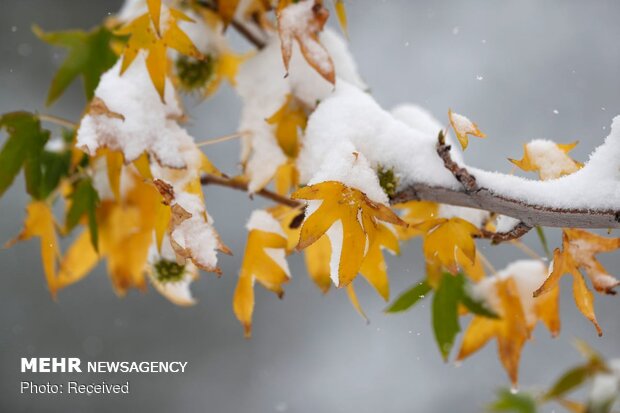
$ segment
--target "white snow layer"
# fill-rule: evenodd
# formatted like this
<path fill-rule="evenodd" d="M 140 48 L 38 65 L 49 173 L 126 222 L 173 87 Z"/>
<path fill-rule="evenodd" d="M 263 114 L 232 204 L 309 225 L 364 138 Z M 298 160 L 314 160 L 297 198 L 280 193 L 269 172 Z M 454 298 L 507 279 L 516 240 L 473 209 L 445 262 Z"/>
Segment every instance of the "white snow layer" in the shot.
<path fill-rule="evenodd" d="M 418 183 L 455 189 L 462 188 L 436 154 L 436 128 L 427 116 L 418 115 L 418 126 L 414 115 L 408 120 L 402 109 L 396 112 L 398 116 L 392 115 L 381 108 L 370 95 L 341 80 L 332 94 L 321 102 L 309 119 L 303 148 L 298 162 L 302 183 L 308 182 L 325 167 L 325 160 L 328 156 L 343 163 L 348 161 L 353 150 L 365 156 L 373 169 L 379 166 L 393 168 L 400 181 L 401 186 Z M 584 167 L 572 174 L 548 181 L 536 181 L 496 172 L 490 172 L 470 167 L 469 171 L 477 178 L 479 185 L 498 195 L 551 208 L 616 209 L 620 203 L 620 169 L 617 164 L 620 157 L 620 117 L 615 117 L 612 123 L 611 131 L 604 143 L 595 150 Z M 373 190 L 374 182 L 369 181 L 356 187 L 365 192 Z M 455 161 L 460 162 L 453 145 L 451 152 Z M 343 169 L 330 165 L 333 170 Z M 339 175 L 330 178 L 339 180 Z"/>
<path fill-rule="evenodd" d="M 579 165 L 564 152 L 555 142 L 549 140 L 535 139 L 526 144 L 526 151 L 532 164 L 539 169 L 541 179 L 544 180 L 557 178 L 565 174 L 575 173 L 579 168 Z"/>
<path fill-rule="evenodd" d="M 112 150 L 123 151 L 126 162 L 134 160 L 145 152 L 154 157 L 160 164 L 174 168 L 182 168 L 186 166 L 182 153 L 184 147 L 193 146 L 193 140 L 177 122 L 183 115 L 171 82 L 167 77 L 165 91 L 165 104 L 160 98 L 152 83 L 146 68 L 144 52 L 140 52 L 124 74 L 120 75 L 121 59 L 103 75 L 94 95 L 103 101 L 110 111 L 121 115 L 124 119 L 104 114 L 88 114 L 82 119 L 77 135 L 77 146 L 93 156 L 99 148 L 106 147 Z"/>
<path fill-rule="evenodd" d="M 274 135 L 275 126 L 268 124 L 265 120 L 275 113 L 283 104 L 288 94 L 292 94 L 309 107 L 314 107 L 316 103 L 330 94 L 334 87 L 319 75 L 305 60 L 295 44 L 289 68 L 289 76 L 285 77 L 285 71 L 281 56 L 280 41 L 277 36 L 272 36 L 266 47 L 242 65 L 237 76 L 237 91 L 242 99 L 243 105 L 239 130 L 250 132 L 250 136 L 244 139 L 241 157 L 250 178 L 249 191 L 254 192 L 264 186 L 274 174 L 278 166 L 286 162 L 287 158 L 280 148 Z M 329 28 L 320 34 L 320 40 L 329 52 L 335 65 L 337 76 L 337 84 L 343 81 L 347 81 L 359 88 L 366 88 L 358 73 L 355 64 L 342 37 Z"/>

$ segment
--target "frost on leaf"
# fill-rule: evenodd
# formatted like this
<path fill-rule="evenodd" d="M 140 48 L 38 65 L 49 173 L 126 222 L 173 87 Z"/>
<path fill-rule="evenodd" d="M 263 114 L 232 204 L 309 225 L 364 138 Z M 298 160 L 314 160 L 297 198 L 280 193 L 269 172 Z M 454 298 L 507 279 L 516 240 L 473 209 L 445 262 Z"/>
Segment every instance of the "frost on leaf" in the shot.
<path fill-rule="evenodd" d="M 252 319 L 255 304 L 254 295 L 254 285 L 257 280 L 264 287 L 282 297 L 284 293 L 282 287 L 290 278 L 290 272 L 285 258 L 287 239 L 278 222 L 267 211 L 253 211 L 247 226 L 249 232 L 239 277 L 233 299 L 233 309 L 236 316 L 244 327 L 246 337 L 251 337 Z"/>
<path fill-rule="evenodd" d="M 301 52 L 308 63 L 312 67 L 328 81 L 333 84 L 336 82 L 334 64 L 325 47 L 320 43 L 318 35 L 322 30 L 329 16 L 329 12 L 323 5 L 322 0 L 303 0 L 296 2 L 288 0 L 280 0 L 277 13 L 278 23 L 278 30 L 281 41 L 281 48 L 284 64 L 287 71 L 289 70 L 289 64 L 293 50 L 293 41 L 296 40 L 299 44 Z"/>
<path fill-rule="evenodd" d="M 165 100 L 166 76 L 168 64 L 167 49 L 172 48 L 183 54 L 197 58 L 202 58 L 201 54 L 189 38 L 179 27 L 179 21 L 192 21 L 189 17 L 177 10 L 161 5 L 161 1 L 148 1 L 149 13 L 143 14 L 116 32 L 120 35 L 128 35 L 129 39 L 123 52 L 122 63 L 120 70 L 121 75 L 130 67 L 138 55 L 144 50 L 146 67 L 151 80 L 161 100 Z"/>
<path fill-rule="evenodd" d="M 326 232 L 332 228 L 339 233 L 340 237 L 335 246 L 334 240 L 330 238 L 332 245 L 332 259 L 339 259 L 339 264 L 336 271 L 332 271 L 332 278 L 335 284 L 340 287 L 347 286 L 357 275 L 368 252 L 367 245 L 371 247 L 381 233 L 381 221 L 397 225 L 406 225 L 390 208 L 380 203 L 370 200 L 363 192 L 335 181 L 327 181 L 301 188 L 294 193 L 292 198 L 310 201 L 321 201 L 320 206 L 308 214 L 302 225 L 299 243 L 297 248 L 301 250 L 319 240 Z"/>
<path fill-rule="evenodd" d="M 541 180 L 555 179 L 575 172 L 584 166 L 583 164 L 572 159 L 568 154 L 579 142 L 575 142 L 568 144 L 557 144 L 548 140 L 534 140 L 524 145 L 524 154 L 521 160 L 508 159 L 516 166 L 525 171 L 534 171 L 538 173 Z"/>
<path fill-rule="evenodd" d="M 602 335 L 602 331 L 596 319 L 594 308 L 594 296 L 587 286 L 583 277 L 582 272 L 589 278 L 595 290 L 603 294 L 615 294 L 614 288 L 620 285 L 620 281 L 608 273 L 595 257 L 598 253 L 614 251 L 620 247 L 620 238 L 607 238 L 579 229 L 564 229 L 562 239 L 562 249 L 555 249 L 552 271 L 546 280 L 533 295 L 538 296 L 543 295 L 552 289 L 557 287 L 561 277 L 569 272 L 573 277 L 573 293 L 576 305 L 580 312 L 594 324 L 599 334 Z"/>
<path fill-rule="evenodd" d="M 472 294 L 483 299 L 491 305 L 494 312 L 501 317 L 496 319 L 474 315 L 464 335 L 457 359 L 463 360 L 481 348 L 491 339 L 496 338 L 499 357 L 513 384 L 517 384 L 520 355 L 525 342 L 529 340 L 538 321 L 542 322 L 554 337 L 560 331 L 559 306 L 559 290 L 556 286 L 551 290 L 548 296 L 533 298 L 532 293 L 540 281 L 544 279 L 548 268 L 539 260 L 524 260 L 514 262 L 494 276 L 483 280 L 474 286 Z"/>
<path fill-rule="evenodd" d="M 468 147 L 468 135 L 470 135 L 482 138 L 487 137 L 484 133 L 480 131 L 477 125 L 464 116 L 453 112 L 450 109 L 448 114 L 450 123 L 455 132 L 456 136 L 464 150 Z"/>

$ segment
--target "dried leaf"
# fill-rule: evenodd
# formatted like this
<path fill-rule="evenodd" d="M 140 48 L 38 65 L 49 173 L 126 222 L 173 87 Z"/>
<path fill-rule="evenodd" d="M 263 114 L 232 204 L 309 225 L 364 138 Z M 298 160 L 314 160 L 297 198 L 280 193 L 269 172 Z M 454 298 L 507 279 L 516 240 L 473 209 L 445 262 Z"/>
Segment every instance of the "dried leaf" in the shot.
<path fill-rule="evenodd" d="M 554 253 L 553 270 L 547 279 L 539 289 L 535 291 L 534 296 L 540 296 L 557 287 L 560 278 L 565 274 L 570 273 L 573 277 L 573 293 L 577 307 L 595 326 L 599 335 L 602 335 L 602 331 L 596 319 L 594 308 L 594 298 L 587 286 L 582 276 L 582 272 L 587 275 L 596 291 L 600 293 L 615 294 L 614 290 L 620 283 L 616 278 L 608 274 L 604 267 L 598 261 L 594 255 L 603 252 L 610 252 L 620 247 L 620 238 L 607 238 L 579 229 L 565 229 L 563 233 L 562 250 L 556 249 Z"/>
<path fill-rule="evenodd" d="M 575 172 L 581 168 L 583 164 L 572 159 L 568 154 L 579 142 L 575 142 L 568 144 L 557 144 L 550 141 L 537 140 L 524 145 L 524 154 L 521 160 L 508 159 L 508 160 L 524 171 L 534 171 L 538 173 L 541 180 L 555 179 Z"/>
<path fill-rule="evenodd" d="M 335 71 L 333 62 L 327 51 L 319 41 L 318 35 L 322 30 L 329 16 L 329 12 L 323 5 L 322 0 L 303 0 L 296 2 L 281 0 L 277 8 L 278 32 L 280 37 L 282 54 L 285 68 L 288 73 L 293 47 L 293 39 L 299 43 L 302 54 L 310 66 L 314 68 L 318 73 L 330 83 L 335 84 Z"/>
<path fill-rule="evenodd" d="M 468 145 L 468 135 L 476 136 L 477 137 L 484 138 L 487 136 L 482 132 L 480 131 L 477 125 L 464 116 L 453 112 L 449 110 L 448 116 L 451 125 L 455 132 L 456 136 L 464 151 Z"/>

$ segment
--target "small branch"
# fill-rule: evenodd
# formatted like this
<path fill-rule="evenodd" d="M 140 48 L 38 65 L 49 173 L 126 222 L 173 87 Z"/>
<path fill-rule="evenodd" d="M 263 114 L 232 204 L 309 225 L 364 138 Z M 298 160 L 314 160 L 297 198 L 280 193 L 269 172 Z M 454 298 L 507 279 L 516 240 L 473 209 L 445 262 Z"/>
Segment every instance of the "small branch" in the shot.
<path fill-rule="evenodd" d="M 489 231 L 485 229 L 481 229 L 481 234 L 480 238 L 489 239 L 493 244 L 497 244 L 502 242 L 514 240 L 518 239 L 524 235 L 532 229 L 532 226 L 527 225 L 523 222 L 519 222 L 514 228 L 509 231 L 505 232 L 497 232 Z"/>
<path fill-rule="evenodd" d="M 463 186 L 466 192 L 473 192 L 477 190 L 478 186 L 475 177 L 468 172 L 465 168 L 459 166 L 451 157 L 450 152 L 451 146 L 445 144 L 445 132 L 441 130 L 438 137 L 437 152 L 439 156 L 442 160 L 445 166 Z"/>
<path fill-rule="evenodd" d="M 77 129 L 78 125 L 66 119 L 51 115 L 39 114 L 38 117 L 41 121 L 53 123 L 57 125 L 72 129 Z"/>
<path fill-rule="evenodd" d="M 249 29 L 241 22 L 235 19 L 233 19 L 230 24 L 237 32 L 258 49 L 261 50 L 266 46 L 265 41 L 259 38 Z M 214 12 L 218 13 L 218 7 L 216 3 L 206 0 L 198 1 L 198 4 Z"/>
<path fill-rule="evenodd" d="M 247 183 L 231 179 L 210 174 L 206 174 L 201 177 L 201 185 L 216 185 L 230 188 L 246 192 L 248 191 L 248 187 Z M 299 202 L 266 189 L 262 189 L 256 192 L 255 194 L 265 198 L 293 208 L 298 208 L 303 206 L 303 204 Z"/>

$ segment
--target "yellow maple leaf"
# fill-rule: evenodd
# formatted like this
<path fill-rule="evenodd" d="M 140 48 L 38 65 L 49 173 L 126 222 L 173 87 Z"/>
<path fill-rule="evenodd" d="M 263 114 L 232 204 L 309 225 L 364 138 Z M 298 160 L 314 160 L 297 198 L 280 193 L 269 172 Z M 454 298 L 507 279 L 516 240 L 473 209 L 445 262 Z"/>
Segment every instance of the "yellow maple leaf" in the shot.
<path fill-rule="evenodd" d="M 310 216 L 306 217 L 302 225 L 300 239 L 297 248 L 301 250 L 314 243 L 336 222 L 340 222 L 342 227 L 342 245 L 339 264 L 338 277 L 338 286 L 343 287 L 349 284 L 356 276 L 364 259 L 367 241 L 371 246 L 378 231 L 379 220 L 397 225 L 407 225 L 390 208 L 382 204 L 371 201 L 363 192 L 335 181 L 327 181 L 298 189 L 292 196 L 294 199 L 315 200 L 322 200 L 321 205 Z"/>
<path fill-rule="evenodd" d="M 521 160 L 510 159 L 508 160 L 524 171 L 534 171 L 538 173 L 541 180 L 554 179 L 575 172 L 581 168 L 583 164 L 572 159 L 568 154 L 579 142 L 575 142 L 568 144 L 557 144 L 550 141 L 536 140 L 524 145 L 523 144 L 524 154 Z"/>
<path fill-rule="evenodd" d="M 288 71 L 293 49 L 293 39 L 300 45 L 301 52 L 308 64 L 330 83 L 335 84 L 335 70 L 333 62 L 327 51 L 319 40 L 318 35 L 322 30 L 329 16 L 329 12 L 323 5 L 322 0 L 318 0 L 302 2 L 295 2 L 288 0 L 280 0 L 276 12 L 278 23 L 278 31 L 281 41 L 281 50 L 286 71 Z"/>
<path fill-rule="evenodd" d="M 123 59 L 121 67 L 121 74 L 125 72 L 141 50 L 146 50 L 146 66 L 152 82 L 163 102 L 166 76 L 168 68 L 167 48 L 171 47 L 181 53 L 199 59 L 204 58 L 187 35 L 179 28 L 178 21 L 193 21 L 187 16 L 176 9 L 168 9 L 166 16 L 167 20 L 165 24 L 160 25 L 161 1 L 148 1 L 149 12 L 137 18 L 116 32 L 117 34 L 130 36 L 123 52 Z M 164 31 L 159 29 L 165 27 Z"/>
<path fill-rule="evenodd" d="M 425 231 L 415 226 L 421 223 L 438 217 L 438 204 L 427 201 L 409 201 L 404 203 L 400 203 L 393 206 L 396 209 L 403 212 L 399 215 L 409 226 L 405 227 L 401 226 L 396 227 L 397 232 L 401 240 L 408 240 L 416 236 L 424 235 Z"/>
<path fill-rule="evenodd" d="M 246 338 L 251 336 L 252 318 L 254 307 L 254 282 L 257 281 L 267 289 L 282 297 L 283 293 L 282 285 L 290 279 L 288 268 L 282 268 L 266 251 L 281 250 L 283 254 L 287 245 L 286 237 L 276 233 L 254 229 L 249 231 L 245 250 L 238 281 L 233 298 L 233 310 L 238 320 L 243 324 Z"/>
<path fill-rule="evenodd" d="M 27 240 L 33 237 L 40 237 L 41 258 L 45 275 L 51 295 L 55 298 L 58 289 L 57 270 L 57 262 L 60 256 L 60 252 L 56 232 L 56 223 L 50 207 L 45 201 L 32 201 L 26 208 L 26 217 L 22 231 L 15 240 L 9 242 L 10 245 L 17 241 Z"/>
<path fill-rule="evenodd" d="M 457 217 L 451 218 L 439 218 L 428 220 L 413 226 L 425 232 L 423 247 L 423 251 L 427 262 L 432 263 L 438 263 L 445 267 L 451 274 L 456 274 L 459 269 L 459 263 L 457 256 L 459 250 L 463 253 L 465 258 L 474 264 L 476 256 L 476 248 L 473 236 L 481 234 L 479 229 L 467 221 Z"/>
<path fill-rule="evenodd" d="M 477 137 L 484 138 L 487 136 L 482 132 L 480 131 L 477 125 L 464 116 L 453 112 L 449 109 L 448 115 L 450 123 L 455 132 L 456 136 L 464 151 L 468 145 L 468 135 L 476 136 Z"/>
<path fill-rule="evenodd" d="M 554 336 L 558 334 L 560 326 L 559 315 L 559 289 L 555 288 L 551 294 L 543 299 L 535 299 L 532 310 L 533 319 L 529 320 L 519 294 L 519 290 L 515 281 L 511 276 L 497 280 L 494 284 L 494 293 L 498 303 L 495 309 L 501 318 L 495 319 L 476 315 L 472 319 L 464 335 L 457 360 L 463 360 L 481 348 L 494 337 L 497 341 L 498 355 L 513 384 L 517 384 L 520 355 L 525 342 L 529 340 L 537 322 L 542 321 Z"/>
<path fill-rule="evenodd" d="M 312 280 L 323 293 L 327 292 L 331 286 L 330 269 L 331 245 L 327 236 L 323 235 L 319 240 L 304 249 L 304 259 L 309 276 Z M 300 235 L 300 226 L 299 217 L 303 218 L 303 210 L 282 205 L 278 205 L 267 210 L 280 224 L 287 238 L 287 252 L 289 253 L 294 250 L 298 243 Z"/>
<path fill-rule="evenodd" d="M 576 305 L 580 312 L 594 324 L 599 335 L 602 335 L 602 331 L 596 319 L 594 308 L 594 296 L 588 288 L 582 275 L 582 271 L 587 275 L 596 291 L 600 293 L 615 294 L 614 288 L 620 285 L 620 281 L 609 274 L 596 258 L 595 255 L 602 252 L 609 252 L 620 248 L 620 238 L 607 238 L 579 229 L 564 229 L 562 240 L 562 250 L 558 249 L 554 251 L 553 269 L 550 275 L 539 289 L 533 293 L 535 297 L 546 293 L 557 286 L 561 277 L 565 274 L 571 274 L 573 278 L 573 293 Z"/>

